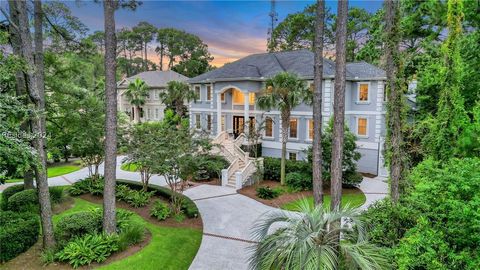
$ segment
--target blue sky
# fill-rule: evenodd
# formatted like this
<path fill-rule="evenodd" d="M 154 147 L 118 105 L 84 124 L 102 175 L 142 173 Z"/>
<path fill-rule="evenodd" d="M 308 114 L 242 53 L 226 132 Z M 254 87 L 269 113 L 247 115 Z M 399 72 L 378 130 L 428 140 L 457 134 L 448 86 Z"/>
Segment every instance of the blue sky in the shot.
<path fill-rule="evenodd" d="M 116 12 L 116 23 L 117 29 L 124 27 L 131 27 L 142 21 L 147 21 L 158 27 L 174 27 L 197 35 L 209 46 L 209 50 L 215 58 L 213 64 L 220 65 L 226 62 L 230 62 L 252 53 L 265 52 L 268 28 L 270 20 L 268 15 L 271 5 L 270 1 L 150 1 L 146 0 L 136 11 L 120 10 Z M 93 31 L 103 29 L 103 12 L 102 5 L 88 1 L 72 1 L 67 3 L 74 15 L 78 17 Z M 278 14 L 279 21 L 283 20 L 288 14 L 301 11 L 315 1 L 276 1 L 276 10 Z M 382 1 L 373 0 L 371 1 L 350 1 L 350 6 L 363 7 L 372 13 L 382 6 Z M 336 12 L 337 1 L 327 1 L 327 7 L 331 8 L 332 12 Z M 155 62 L 156 57 L 152 50 L 156 46 L 152 44 L 150 55 Z"/>

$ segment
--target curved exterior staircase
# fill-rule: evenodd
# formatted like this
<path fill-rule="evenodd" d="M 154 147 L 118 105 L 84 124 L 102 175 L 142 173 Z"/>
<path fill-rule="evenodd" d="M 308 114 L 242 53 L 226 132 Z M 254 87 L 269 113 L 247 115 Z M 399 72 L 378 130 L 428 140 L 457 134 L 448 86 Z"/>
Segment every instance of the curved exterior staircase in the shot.
<path fill-rule="evenodd" d="M 222 169 L 222 177 L 221 181 L 223 186 L 231 187 L 237 190 L 252 183 L 252 176 L 257 170 L 257 166 L 263 166 L 263 158 L 259 158 L 256 160 L 255 158 L 249 157 L 249 153 L 242 150 L 241 146 L 246 139 L 245 133 L 240 134 L 236 139 L 232 139 L 229 134 L 224 131 L 218 134 L 213 143 L 216 147 L 212 150 L 214 154 L 218 154 L 226 158 L 230 165 L 227 169 Z"/>

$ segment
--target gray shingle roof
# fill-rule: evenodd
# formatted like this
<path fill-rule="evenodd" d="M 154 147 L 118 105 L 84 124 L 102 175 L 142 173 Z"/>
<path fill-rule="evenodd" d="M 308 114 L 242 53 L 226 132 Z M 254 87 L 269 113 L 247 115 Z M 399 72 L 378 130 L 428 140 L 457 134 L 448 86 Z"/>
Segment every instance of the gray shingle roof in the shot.
<path fill-rule="evenodd" d="M 140 73 L 125 79 L 119 82 L 118 87 L 121 88 L 126 88 L 130 82 L 138 78 L 142 79 L 150 87 L 155 87 L 153 88 L 162 87 L 166 87 L 167 83 L 172 80 L 179 81 L 185 81 L 189 78 L 185 76 L 170 70 L 166 71 L 148 71 Z"/>
<path fill-rule="evenodd" d="M 271 77 L 280 72 L 285 71 L 294 73 L 303 78 L 313 78 L 314 54 L 308 50 L 298 50 L 296 51 L 289 51 L 269 53 L 255 54 L 242 58 L 234 62 L 227 64 L 222 67 L 203 74 L 188 80 L 191 83 L 196 83 L 208 81 L 217 81 L 239 79 L 261 80 L 265 78 Z M 347 78 L 352 79 L 361 79 L 385 77 L 385 71 L 365 62 L 359 62 L 357 63 L 351 63 L 347 64 Z M 335 69 L 335 63 L 329 59 L 324 59 L 323 73 L 325 77 L 334 77 Z"/>

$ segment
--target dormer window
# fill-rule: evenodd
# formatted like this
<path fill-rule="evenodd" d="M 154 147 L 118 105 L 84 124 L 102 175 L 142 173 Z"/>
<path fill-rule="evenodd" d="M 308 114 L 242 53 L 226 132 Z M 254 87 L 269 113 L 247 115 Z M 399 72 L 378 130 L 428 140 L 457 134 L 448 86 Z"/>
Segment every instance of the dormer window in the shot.
<path fill-rule="evenodd" d="M 361 82 L 361 83 L 358 84 L 358 97 L 357 101 L 360 103 L 368 103 L 369 101 L 369 88 L 370 84 Z"/>

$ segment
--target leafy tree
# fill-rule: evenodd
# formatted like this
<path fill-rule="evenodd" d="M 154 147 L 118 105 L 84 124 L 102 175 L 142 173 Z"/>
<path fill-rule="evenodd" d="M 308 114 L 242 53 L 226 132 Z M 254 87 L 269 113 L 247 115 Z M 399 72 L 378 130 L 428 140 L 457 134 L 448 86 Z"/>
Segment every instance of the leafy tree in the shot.
<path fill-rule="evenodd" d="M 324 209 L 322 205 L 313 206 L 306 200 L 302 200 L 298 206 L 299 213 L 288 213 L 281 211 L 273 211 L 269 213 L 255 225 L 254 236 L 259 243 L 254 245 L 254 252 L 250 259 L 250 269 L 337 269 L 339 264 L 348 269 L 386 269 L 389 262 L 379 253 L 380 249 L 368 242 L 365 237 L 366 232 L 357 211 L 346 207 L 341 210 L 331 211 Z M 333 225 L 342 220 L 350 220 L 353 226 L 338 227 Z M 340 242 L 335 241 L 336 236 L 341 233 L 344 239 Z M 282 223 L 279 229 L 275 226 Z"/>
<path fill-rule="evenodd" d="M 357 139 L 354 133 L 350 131 L 347 125 L 345 125 L 345 135 L 343 151 L 342 171 L 342 184 L 353 185 L 362 180 L 362 176 L 357 173 L 357 167 L 356 162 L 360 159 L 361 155 L 357 150 L 356 141 Z M 331 177 L 330 167 L 332 155 L 333 124 L 333 118 L 332 118 L 323 133 L 321 142 L 322 154 L 322 178 L 326 181 L 330 181 Z M 313 152 L 311 147 L 307 151 L 308 161 L 312 163 L 313 157 Z"/>
<path fill-rule="evenodd" d="M 128 136 L 127 151 L 127 156 L 124 161 L 135 165 L 140 173 L 141 175 L 141 181 L 143 185 L 143 189 L 146 191 L 151 177 L 154 173 L 153 168 L 157 162 L 155 159 L 156 155 L 152 149 L 156 149 L 158 137 L 165 135 L 161 133 L 161 124 L 157 122 L 148 122 L 133 126 Z"/>
<path fill-rule="evenodd" d="M 124 93 L 131 104 L 135 106 L 135 108 L 134 121 L 138 123 L 141 122 L 141 114 L 140 116 L 141 109 L 140 109 L 145 103 L 148 96 L 149 90 L 148 85 L 142 80 L 138 78 L 137 78 L 132 82 L 130 82 L 128 86 L 126 91 Z"/>
<path fill-rule="evenodd" d="M 157 30 L 156 27 L 149 23 L 144 21 L 142 21 L 132 28 L 133 33 L 136 34 L 141 45 L 140 48 L 143 49 L 144 69 L 148 71 L 148 62 L 147 64 L 148 56 L 148 43 L 149 43 L 153 40 Z"/>
<path fill-rule="evenodd" d="M 449 33 L 447 38 L 442 46 L 443 61 L 444 65 L 439 71 L 438 77 L 441 82 L 441 88 L 439 96 L 438 110 L 434 118 L 428 119 L 424 122 L 427 126 L 428 132 L 423 138 L 422 143 L 425 153 L 441 160 L 446 160 L 457 154 L 458 150 L 456 145 L 460 135 L 468 120 L 464 107 L 464 100 L 461 95 L 461 91 L 463 87 L 461 80 L 463 73 L 463 62 L 460 47 L 460 41 L 462 37 L 463 5 L 462 1 L 453 0 L 448 2 L 448 25 Z"/>
<path fill-rule="evenodd" d="M 189 102 L 198 98 L 195 93 L 190 87 L 189 85 L 183 82 L 177 81 L 170 81 L 167 85 L 166 91 L 160 92 L 160 98 L 165 105 L 166 103 L 167 109 L 171 108 L 175 110 L 176 114 L 183 118 L 186 110 L 185 102 Z"/>
<path fill-rule="evenodd" d="M 265 88 L 257 100 L 257 104 L 260 108 L 265 110 L 278 109 L 281 115 L 282 138 L 281 173 L 281 184 L 285 185 L 285 171 L 286 149 L 286 145 L 288 138 L 291 111 L 297 106 L 299 105 L 306 99 L 308 90 L 304 81 L 294 74 L 282 72 L 266 80 L 265 84 Z"/>
<path fill-rule="evenodd" d="M 208 51 L 208 46 L 197 36 L 178 29 L 170 28 L 163 28 L 158 30 L 157 39 L 160 45 L 156 48 L 156 52 L 160 55 L 160 70 L 165 70 L 163 62 L 164 58 L 168 58 L 168 63 L 167 68 L 175 71 L 188 77 L 195 77 L 208 71 L 212 68 L 209 64 L 213 59 L 213 58 Z"/>

